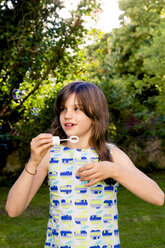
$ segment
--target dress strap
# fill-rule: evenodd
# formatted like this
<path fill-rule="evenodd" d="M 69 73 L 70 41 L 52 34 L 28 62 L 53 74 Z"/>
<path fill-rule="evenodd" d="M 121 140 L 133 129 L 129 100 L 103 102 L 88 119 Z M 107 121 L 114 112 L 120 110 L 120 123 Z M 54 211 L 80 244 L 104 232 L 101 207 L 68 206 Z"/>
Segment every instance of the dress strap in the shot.
<path fill-rule="evenodd" d="M 112 151 L 114 147 L 115 147 L 117 146 L 111 143 L 108 143 L 107 146 L 110 152 L 110 153 L 112 157 Z"/>

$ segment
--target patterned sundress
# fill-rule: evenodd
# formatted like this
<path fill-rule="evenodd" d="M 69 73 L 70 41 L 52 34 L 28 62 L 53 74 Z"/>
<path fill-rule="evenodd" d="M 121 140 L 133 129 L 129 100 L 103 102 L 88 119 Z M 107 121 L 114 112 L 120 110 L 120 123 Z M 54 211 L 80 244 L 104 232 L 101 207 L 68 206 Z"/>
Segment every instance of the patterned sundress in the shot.
<path fill-rule="evenodd" d="M 98 161 L 98 156 L 93 148 L 87 149 L 73 149 L 59 145 L 51 148 L 50 153 L 50 159 L 48 179 L 50 194 L 50 204 L 49 221 L 48 221 L 46 237 L 45 248 L 51 247 L 52 248 L 120 248 L 118 225 L 117 194 L 119 184 L 116 182 L 114 186 L 107 185 L 104 181 L 100 182 L 93 186 L 89 187 L 85 187 L 85 182 L 80 181 L 76 171 L 82 166 L 93 161 Z M 107 144 L 110 152 L 115 145 Z"/>

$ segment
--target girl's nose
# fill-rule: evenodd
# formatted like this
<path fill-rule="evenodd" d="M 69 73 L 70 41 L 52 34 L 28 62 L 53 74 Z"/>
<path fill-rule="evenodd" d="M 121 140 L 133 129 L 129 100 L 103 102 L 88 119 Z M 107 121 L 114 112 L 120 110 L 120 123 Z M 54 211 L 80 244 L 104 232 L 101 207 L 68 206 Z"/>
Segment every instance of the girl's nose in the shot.
<path fill-rule="evenodd" d="M 72 114 L 70 110 L 69 112 L 68 109 L 65 113 L 65 117 L 66 119 L 71 118 L 72 118 Z"/>

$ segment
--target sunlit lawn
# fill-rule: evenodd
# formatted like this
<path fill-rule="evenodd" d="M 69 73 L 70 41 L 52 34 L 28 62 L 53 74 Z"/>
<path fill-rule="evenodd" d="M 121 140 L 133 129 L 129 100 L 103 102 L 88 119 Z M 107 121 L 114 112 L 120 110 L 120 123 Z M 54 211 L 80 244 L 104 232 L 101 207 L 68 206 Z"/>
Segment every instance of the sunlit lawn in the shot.
<path fill-rule="evenodd" d="M 119 225 L 121 244 L 121 248 L 165 248 L 165 206 L 161 207 L 154 206 L 144 202 L 133 195 L 121 186 L 119 188 L 118 200 L 119 220 Z M 5 248 L 40 248 L 44 247 L 46 228 L 48 218 L 49 198 L 48 187 L 43 186 L 39 191 L 28 208 L 22 216 L 13 219 L 8 217 L 5 212 L 4 207 L 9 188 L 0 188 L 0 247 Z M 165 192 L 165 173 L 159 173 L 153 177 Z"/>

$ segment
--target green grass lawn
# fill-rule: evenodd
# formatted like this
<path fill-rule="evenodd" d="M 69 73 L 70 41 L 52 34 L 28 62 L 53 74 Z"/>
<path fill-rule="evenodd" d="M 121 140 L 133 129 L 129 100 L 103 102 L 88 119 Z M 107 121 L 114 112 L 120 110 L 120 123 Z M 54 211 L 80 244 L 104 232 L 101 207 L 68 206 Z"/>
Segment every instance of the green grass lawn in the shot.
<path fill-rule="evenodd" d="M 118 200 L 119 220 L 119 226 L 121 245 L 122 248 L 165 248 L 165 206 L 161 207 L 151 205 L 143 201 L 136 197 L 121 186 L 119 188 Z M 5 212 L 4 207 L 9 188 L 3 187 L 0 188 L 0 248 L 40 248 L 44 247 L 45 236 L 46 232 L 46 227 L 48 219 L 49 199 L 48 187 L 42 186 L 28 208 L 21 217 L 13 218 L 9 218 Z M 152 176 L 154 179 L 161 187 L 165 192 L 165 173 L 160 173 Z"/>
<path fill-rule="evenodd" d="M 120 186 L 119 189 L 118 199 L 119 221 L 119 226 L 121 245 L 122 248 L 165 248 L 165 205 L 161 207 L 152 205 L 143 201 L 135 196 L 124 188 Z M 165 193 L 165 173 L 162 174 L 157 174 L 152 177 L 159 185 Z"/>

